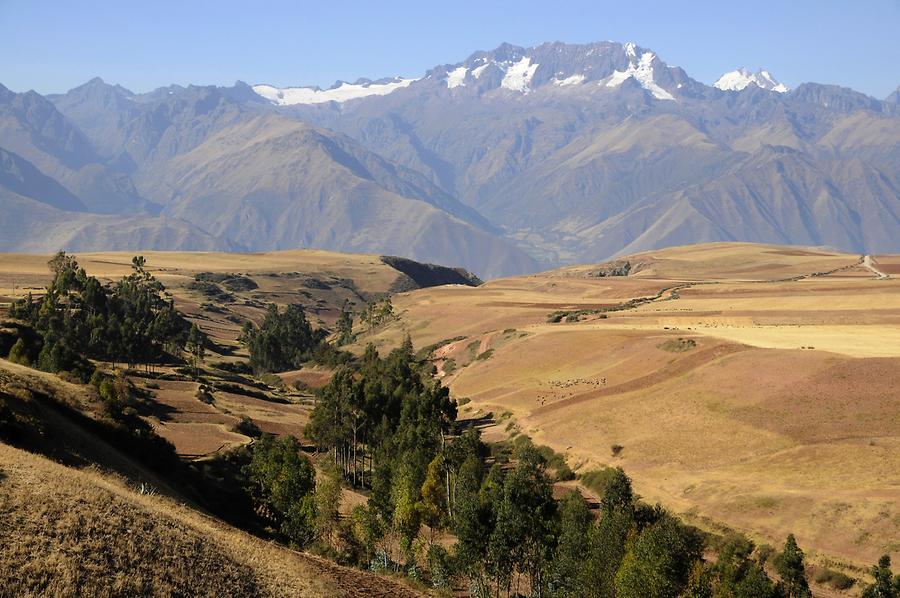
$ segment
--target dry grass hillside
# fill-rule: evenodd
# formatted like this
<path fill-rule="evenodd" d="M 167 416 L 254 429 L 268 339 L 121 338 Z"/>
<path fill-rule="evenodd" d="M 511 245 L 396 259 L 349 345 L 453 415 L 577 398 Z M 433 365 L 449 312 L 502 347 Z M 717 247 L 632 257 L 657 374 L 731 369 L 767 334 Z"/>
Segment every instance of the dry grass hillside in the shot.
<path fill-rule="evenodd" d="M 75 470 L 30 453 L 0 444 L 0 502 L 4 516 L 0 525 L 0 596 L 99 596 L 146 595 L 331 597 L 336 596 L 412 596 L 416 593 L 388 579 L 347 568 L 267 542 L 240 531 L 167 497 L 144 495 L 123 480 L 92 470 Z"/>
<path fill-rule="evenodd" d="M 203 513 L 183 493 L 103 440 L 91 424 L 97 420 L 84 387 L 64 382 L 55 377 L 0 360 L 0 402 L 3 426 L 16 421 L 13 430 L 1 430 L 19 444 L 38 452 L 29 452 L 0 442 L 0 596 L 176 596 L 415 596 L 415 592 L 387 578 L 344 567 L 252 536 Z"/>
<path fill-rule="evenodd" d="M 293 250 L 267 253 L 160 252 L 139 252 L 146 257 L 148 270 L 163 283 L 174 296 L 177 308 L 200 326 L 202 330 L 218 341 L 231 345 L 239 334 L 242 322 L 247 319 L 260 319 L 268 302 L 278 304 L 303 303 L 312 322 L 327 326 L 333 324 L 344 301 L 360 310 L 367 302 L 385 295 L 394 290 L 416 288 L 416 282 L 375 255 L 338 253 L 320 250 Z M 48 255 L 0 253 L 0 305 L 31 292 L 40 294 L 49 281 Z M 105 252 L 101 253 L 77 253 L 79 264 L 91 275 L 104 280 L 116 280 L 131 272 L 131 258 L 138 252 Z"/>
<path fill-rule="evenodd" d="M 507 432 L 520 431 L 566 455 L 570 465 L 582 473 L 604 465 L 621 465 L 634 479 L 638 493 L 684 514 L 687 519 L 712 530 L 737 529 L 775 546 L 791 531 L 819 562 L 837 562 L 851 568 L 871 565 L 882 552 L 900 556 L 900 405 L 895 394 L 900 382 L 900 279 L 879 276 L 900 269 L 898 257 L 876 255 L 866 264 L 860 256 L 815 249 L 722 243 L 652 251 L 597 266 L 582 266 L 490 282 L 479 288 L 441 287 L 405 293 L 393 298 L 398 321 L 360 337 L 359 345 L 391 346 L 409 332 L 416 347 L 432 346 L 436 366 L 456 397 L 469 399 L 463 414 L 505 416 Z"/>
<path fill-rule="evenodd" d="M 608 465 L 623 466 L 644 499 L 659 502 L 710 531 L 741 530 L 759 542 L 778 546 L 791 531 L 818 566 L 836 567 L 860 578 L 882 552 L 900 558 L 900 409 L 895 390 L 900 384 L 900 256 L 853 256 L 819 249 L 722 243 L 653 251 L 598 264 L 492 281 L 480 287 L 449 285 L 393 294 L 395 319 L 370 331 L 358 326 L 357 352 L 368 343 L 394 348 L 409 332 L 416 347 L 429 349 L 439 374 L 457 398 L 466 399 L 462 417 L 495 417 L 485 436 L 495 441 L 520 431 L 562 453 L 579 474 Z M 5 543 L 6 559 L 22 568 L 26 554 L 49 555 L 44 578 L 86 584 L 72 567 L 73 556 L 125 542 L 119 553 L 138 562 L 169 563 L 165 579 L 152 580 L 155 571 L 122 560 L 98 565 L 135 573 L 110 579 L 128 592 L 142 583 L 156 593 L 177 593 L 185 560 L 161 547 L 173 543 L 197 556 L 203 584 L 226 583 L 246 593 L 301 595 L 397 595 L 387 580 L 340 568 L 262 541 L 205 516 L 163 481 L 77 426 L 52 436 L 62 452 L 51 456 L 76 470 L 5 447 L 0 455 L 0 496 L 16 524 L 34 544 Z M 243 361 L 244 353 L 236 340 L 242 321 L 260 318 L 266 303 L 303 302 L 313 321 L 330 326 L 345 299 L 357 305 L 400 289 L 409 281 L 377 257 L 302 251 L 262 254 L 146 253 L 151 271 L 171 290 L 178 307 L 215 339 L 222 351 L 207 360 L 205 373 L 215 401 L 199 401 L 196 381 L 163 368 L 164 379 L 132 372 L 132 381 L 150 395 L 157 409 L 145 417 L 155 430 L 173 443 L 182 459 L 201 461 L 224 449 L 252 441 L 234 427 L 240 416 L 250 417 L 263 431 L 301 435 L 309 414 L 309 389 L 326 383 L 332 372 L 319 366 L 282 374 L 283 390 L 229 374 L 218 362 Z M 21 398 L 44 393 L 84 407 L 83 387 L 0 361 L 0 390 Z M 0 255 L 0 295 L 11 298 L 47 283 L 46 256 Z M 88 273 L 115 280 L 130 270 L 130 253 L 79 254 Z M 107 517 L 116 529 L 143 529 L 160 545 L 129 544 L 102 526 Z M 30 411 L 55 427 L 66 423 L 63 415 L 32 400 Z M 51 539 L 32 517 L 60 521 L 61 529 Z M 81 513 L 78 527 L 93 531 L 83 538 L 73 533 L 68 512 Z M 137 482 L 151 483 L 161 495 L 145 496 L 133 490 Z M 24 506 L 45 494 L 47 512 L 29 512 Z M 40 574 L 21 593 L 39 593 Z M 79 587 L 102 595 L 114 589 Z"/>

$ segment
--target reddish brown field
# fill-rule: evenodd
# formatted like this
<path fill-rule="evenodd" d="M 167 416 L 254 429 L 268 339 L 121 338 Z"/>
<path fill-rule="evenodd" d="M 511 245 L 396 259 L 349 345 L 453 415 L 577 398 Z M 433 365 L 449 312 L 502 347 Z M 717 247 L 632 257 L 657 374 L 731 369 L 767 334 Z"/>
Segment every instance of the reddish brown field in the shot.
<path fill-rule="evenodd" d="M 320 366 L 315 366 L 311 367 L 306 367 L 300 370 L 285 372 L 278 374 L 286 386 L 291 387 L 295 387 L 299 382 L 302 387 L 313 389 L 320 388 L 327 385 L 333 377 L 334 371 Z"/>

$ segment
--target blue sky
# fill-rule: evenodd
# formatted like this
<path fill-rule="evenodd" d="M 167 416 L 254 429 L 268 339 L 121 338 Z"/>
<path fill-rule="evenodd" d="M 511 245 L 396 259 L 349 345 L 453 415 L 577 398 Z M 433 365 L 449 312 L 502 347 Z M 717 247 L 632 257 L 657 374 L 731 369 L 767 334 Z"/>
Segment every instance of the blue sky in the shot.
<path fill-rule="evenodd" d="M 492 49 L 504 41 L 525 46 L 547 41 L 583 42 L 604 40 L 632 41 L 656 51 L 667 63 L 681 66 L 694 78 L 709 84 L 723 72 L 742 66 L 767 68 L 791 88 L 805 81 L 840 84 L 882 98 L 900 85 L 900 0 L 662 1 L 559 1 L 553 2 L 385 1 L 245 2 L 190 0 L 99 1 L 0 0 L 0 82 L 16 91 L 62 92 L 96 76 L 140 92 L 171 83 L 230 84 L 239 79 L 251 83 L 330 86 L 335 80 L 395 75 L 418 76 L 433 65 L 460 61 L 477 49 Z"/>

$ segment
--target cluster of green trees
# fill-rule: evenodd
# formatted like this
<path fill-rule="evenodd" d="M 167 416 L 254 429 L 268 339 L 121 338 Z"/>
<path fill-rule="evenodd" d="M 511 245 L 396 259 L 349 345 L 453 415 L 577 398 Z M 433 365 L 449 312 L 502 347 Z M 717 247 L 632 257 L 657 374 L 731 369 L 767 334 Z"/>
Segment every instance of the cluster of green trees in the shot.
<path fill-rule="evenodd" d="M 314 329 L 307 319 L 304 308 L 299 304 L 288 305 L 285 310 L 279 310 L 275 304 L 269 304 L 262 323 L 257 327 L 249 321 L 245 323 L 241 339 L 247 347 L 250 355 L 250 366 L 257 373 L 286 371 L 299 368 L 302 364 L 313 359 L 314 353 L 322 346 L 327 333 L 322 329 Z"/>
<path fill-rule="evenodd" d="M 894 576 L 891 569 L 891 560 L 889 555 L 883 555 L 872 569 L 872 574 L 874 578 L 874 583 L 863 592 L 863 598 L 900 598 L 900 574 Z"/>
<path fill-rule="evenodd" d="M 250 462 L 244 470 L 250 482 L 249 489 L 259 516 L 269 523 L 293 544 L 302 547 L 308 544 L 315 536 L 315 470 L 308 458 L 301 454 L 298 440 L 291 436 L 274 437 L 265 433 L 254 444 Z"/>
<path fill-rule="evenodd" d="M 370 329 L 374 328 L 394 318 L 395 314 L 390 298 L 384 298 L 384 299 L 368 304 L 360 315 L 360 321 Z"/>
<path fill-rule="evenodd" d="M 577 491 L 555 500 L 546 456 L 531 443 L 521 443 L 510 462 L 493 461 L 475 429 L 458 429 L 455 404 L 432 376 L 432 371 L 416 362 L 410 340 L 383 359 L 371 345 L 356 366 L 341 369 L 320 393 L 306 435 L 330 455 L 346 483 L 371 489 L 368 505 L 354 508 L 343 538 L 359 563 L 417 572 L 425 564 L 434 586 L 467 585 L 474 596 L 564 596 L 624 598 L 647 596 L 709 598 L 805 598 L 811 596 L 805 572 L 804 555 L 792 534 L 774 560 L 743 536 L 728 537 L 716 547 L 717 560 L 704 561 L 709 538 L 662 508 L 637 501 L 629 479 L 620 468 L 610 471 L 597 518 Z M 884 588 L 894 587 L 888 559 L 874 574 Z M 334 502 L 310 500 L 323 506 L 309 511 L 308 522 L 329 520 L 324 505 Z M 442 531 L 453 535 L 457 542 L 448 550 L 434 540 Z M 774 580 L 766 573 L 767 562 L 778 575 Z M 870 596 L 896 596 L 880 590 Z"/>
<path fill-rule="evenodd" d="M 36 300 L 30 295 L 12 305 L 10 315 L 28 322 L 38 334 L 39 342 L 31 347 L 23 337 L 18 340 L 10 355 L 11 359 L 49 372 L 72 371 L 87 379 L 91 370 L 86 358 L 126 363 L 130 366 L 155 363 L 169 355 L 179 355 L 189 334 L 190 325 L 175 309 L 172 301 L 164 296 L 164 287 L 145 268 L 145 259 L 139 256 L 132 259 L 132 272 L 113 285 L 105 286 L 78 266 L 76 258 L 59 251 L 48 264 L 54 277 L 42 298 Z"/>
<path fill-rule="evenodd" d="M 393 534 L 398 544 L 408 552 L 418 534 L 424 511 L 422 490 L 429 473 L 436 475 L 445 468 L 436 461 L 450 443 L 449 437 L 456 417 L 456 403 L 450 399 L 448 391 L 415 361 L 409 340 L 382 359 L 373 347 L 369 346 L 357 365 L 340 369 L 328 385 L 320 391 L 306 433 L 321 449 L 328 451 L 349 484 L 371 488 L 372 517 L 380 528 Z M 432 487 L 438 483 L 444 497 L 444 477 L 431 483 Z"/>
<path fill-rule="evenodd" d="M 460 470 L 458 511 L 449 521 L 458 541 L 450 560 L 437 559 L 448 564 L 448 571 L 468 578 L 473 595 L 512 595 L 637 598 L 647 596 L 670 597 L 809 597 L 804 570 L 803 555 L 790 536 L 778 561 L 779 582 L 768 578 L 761 562 L 753 558 L 754 546 L 742 536 L 728 540 L 715 563 L 702 560 L 707 539 L 697 530 L 686 525 L 660 507 L 643 504 L 633 494 L 629 478 L 619 469 L 614 470 L 601 500 L 599 518 L 595 518 L 581 494 L 572 491 L 559 501 L 554 500 L 545 460 L 533 447 L 524 444 L 511 470 L 495 465 L 489 469 L 473 458 Z"/>
<path fill-rule="evenodd" d="M 341 346 L 352 343 L 355 339 L 353 332 L 353 317 L 350 309 L 349 302 L 345 301 L 336 324 L 336 332 L 337 336 L 336 341 L 337 346 Z"/>

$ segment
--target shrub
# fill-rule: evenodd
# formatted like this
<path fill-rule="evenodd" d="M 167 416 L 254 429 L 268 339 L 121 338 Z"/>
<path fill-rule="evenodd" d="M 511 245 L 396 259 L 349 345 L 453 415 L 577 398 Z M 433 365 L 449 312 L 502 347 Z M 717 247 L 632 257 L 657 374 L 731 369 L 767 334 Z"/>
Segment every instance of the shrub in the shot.
<path fill-rule="evenodd" d="M 838 590 L 847 590 L 855 584 L 855 580 L 841 572 L 826 568 L 823 568 L 818 570 L 814 576 L 814 580 L 820 584 L 827 585 Z"/>
<path fill-rule="evenodd" d="M 262 433 L 259 427 L 250 417 L 244 415 L 232 426 L 232 431 L 253 438 L 259 437 Z"/>
<path fill-rule="evenodd" d="M 546 445 L 535 445 L 531 439 L 525 435 L 518 435 L 511 442 L 513 451 L 517 454 L 521 454 L 525 451 L 533 451 L 541 457 L 546 464 L 554 473 L 553 477 L 555 481 L 562 481 L 575 479 L 575 474 L 566 462 L 565 456 L 555 451 L 550 447 Z M 511 421 L 509 427 L 515 424 Z"/>
<path fill-rule="evenodd" d="M 274 388 L 284 388 L 284 382 L 280 377 L 275 374 L 271 373 L 265 373 L 261 375 L 260 374 L 259 379 L 267 385 Z"/>
<path fill-rule="evenodd" d="M 429 547 L 427 554 L 427 560 L 431 576 L 432 586 L 437 589 L 451 589 L 454 575 L 455 575 L 453 558 L 444 547 L 438 544 L 435 544 Z"/>
<path fill-rule="evenodd" d="M 687 338 L 687 339 L 679 337 L 677 340 L 669 340 L 659 345 L 658 348 L 665 351 L 678 353 L 679 352 L 684 352 L 694 348 L 698 345 L 694 339 Z"/>
<path fill-rule="evenodd" d="M 611 447 L 611 453 L 613 457 L 617 457 L 620 455 L 624 448 L 622 445 L 617 444 L 613 444 Z"/>
<path fill-rule="evenodd" d="M 239 275 L 235 275 L 224 281 L 223 284 L 227 290 L 236 292 L 241 291 L 247 291 L 257 289 L 258 285 L 251 279 Z"/>
<path fill-rule="evenodd" d="M 227 372 L 241 374 L 251 374 L 252 370 L 248 363 L 243 361 L 235 362 L 222 362 L 221 361 L 211 365 L 216 368 Z"/>
<path fill-rule="evenodd" d="M 491 348 L 479 354 L 476 358 L 476 360 L 486 360 L 490 358 L 493 354 L 494 350 L 495 349 Z"/>
<path fill-rule="evenodd" d="M 761 544 L 757 549 L 757 557 L 760 563 L 764 564 L 768 562 L 775 554 L 775 548 L 768 544 Z"/>
<path fill-rule="evenodd" d="M 19 338 L 12 347 L 7 358 L 10 362 L 26 366 L 31 366 L 31 359 L 28 354 L 28 350 L 23 339 Z"/>
<path fill-rule="evenodd" d="M 97 368 L 92 375 L 89 382 L 95 389 L 99 391 L 100 387 L 106 376 L 103 372 L 98 369 Z"/>
<path fill-rule="evenodd" d="M 611 467 L 605 467 L 598 470 L 593 470 L 586 472 L 580 476 L 581 482 L 587 487 L 601 497 L 605 494 L 607 488 L 616 476 L 616 469 Z"/>
<path fill-rule="evenodd" d="M 216 284 L 211 282 L 195 281 L 188 284 L 187 289 L 198 292 L 204 296 L 221 302 L 230 301 L 234 300 L 234 295 L 224 290 Z"/>
<path fill-rule="evenodd" d="M 99 396 L 103 403 L 104 409 L 109 416 L 117 420 L 132 418 L 137 414 L 135 408 L 138 402 L 133 384 L 119 372 L 114 378 L 96 370 L 90 379 L 91 384 L 97 388 Z"/>
<path fill-rule="evenodd" d="M 262 510 L 267 511 L 269 519 L 278 526 L 281 533 L 295 545 L 303 547 L 314 538 L 315 504 L 312 492 L 315 485 L 315 471 L 309 459 L 300 453 L 300 445 L 296 438 L 290 436 L 274 437 L 264 433 L 253 447 L 251 462 L 245 469 L 250 480 L 254 497 Z"/>
<path fill-rule="evenodd" d="M 197 390 L 195 394 L 195 398 L 206 404 L 211 404 L 214 402 L 214 398 L 211 392 L 211 388 L 205 384 L 201 384 Z"/>
<path fill-rule="evenodd" d="M 576 475 L 574 471 L 564 462 L 558 467 L 556 472 L 558 481 L 568 481 L 576 479 Z"/>

